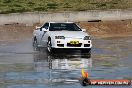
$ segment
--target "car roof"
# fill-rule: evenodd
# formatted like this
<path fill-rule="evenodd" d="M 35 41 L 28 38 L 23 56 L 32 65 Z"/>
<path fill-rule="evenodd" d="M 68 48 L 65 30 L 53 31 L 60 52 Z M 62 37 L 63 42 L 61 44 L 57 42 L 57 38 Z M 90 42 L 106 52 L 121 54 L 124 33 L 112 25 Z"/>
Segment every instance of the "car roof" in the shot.
<path fill-rule="evenodd" d="M 73 22 L 47 22 L 50 23 L 75 23 Z"/>

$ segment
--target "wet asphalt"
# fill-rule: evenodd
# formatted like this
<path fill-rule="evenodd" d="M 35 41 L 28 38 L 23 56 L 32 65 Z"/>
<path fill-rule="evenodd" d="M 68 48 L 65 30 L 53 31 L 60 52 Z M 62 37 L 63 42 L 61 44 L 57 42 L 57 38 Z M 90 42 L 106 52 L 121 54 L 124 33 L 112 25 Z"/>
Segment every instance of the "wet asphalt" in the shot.
<path fill-rule="evenodd" d="M 0 88 L 82 88 L 78 80 L 81 76 L 81 70 L 84 66 L 86 72 L 87 71 L 88 71 L 90 80 L 91 79 L 128 79 L 132 80 L 132 37 L 117 37 L 113 38 L 94 38 L 92 39 L 93 47 L 91 53 L 82 53 L 79 51 L 70 51 L 58 52 L 54 54 L 51 54 L 47 53 L 46 49 L 42 49 L 39 51 L 34 51 L 32 46 L 32 42 L 31 38 L 27 38 L 23 40 L 14 41 L 10 41 L 6 42 L 0 41 Z M 132 86 L 122 86 L 124 87 L 118 86 L 87 86 L 87 88 L 131 88 Z"/>

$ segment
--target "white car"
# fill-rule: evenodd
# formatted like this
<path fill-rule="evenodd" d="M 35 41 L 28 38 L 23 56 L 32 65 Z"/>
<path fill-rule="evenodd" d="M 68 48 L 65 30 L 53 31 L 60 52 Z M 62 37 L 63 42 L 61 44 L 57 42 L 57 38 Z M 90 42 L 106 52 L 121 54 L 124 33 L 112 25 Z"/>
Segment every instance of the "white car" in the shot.
<path fill-rule="evenodd" d="M 60 22 L 62 23 L 56 22 L 48 22 L 46 23 L 40 27 L 36 27 L 36 30 L 34 30 L 33 35 L 33 46 L 37 48 L 34 49 L 37 49 L 41 47 L 47 47 L 48 52 L 52 53 L 53 52 L 57 49 L 69 49 L 73 50 L 74 49 L 78 49 L 82 51 L 83 52 L 89 52 L 91 50 L 92 44 L 90 36 L 87 34 L 85 29 L 81 29 L 78 25 L 72 22 Z"/>

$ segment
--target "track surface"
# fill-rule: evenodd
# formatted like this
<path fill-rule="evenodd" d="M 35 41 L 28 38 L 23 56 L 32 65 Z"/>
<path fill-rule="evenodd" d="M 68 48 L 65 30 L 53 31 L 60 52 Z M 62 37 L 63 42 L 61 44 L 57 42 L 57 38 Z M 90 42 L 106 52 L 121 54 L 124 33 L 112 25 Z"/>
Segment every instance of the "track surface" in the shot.
<path fill-rule="evenodd" d="M 81 68 L 85 66 L 85 71 L 88 71 L 90 79 L 131 79 L 132 81 L 132 63 L 131 65 L 132 59 L 132 37 L 117 37 L 113 38 L 93 38 L 93 46 L 91 54 L 83 54 L 79 52 L 81 51 L 76 51 L 57 53 L 53 55 L 48 54 L 44 48 L 40 51 L 34 51 L 32 47 L 32 42 L 31 38 L 26 38 L 22 40 L 13 41 L 5 42 L 0 41 L 0 88 L 79 88 L 83 87 L 79 84 L 78 79 L 81 75 Z M 104 86 L 100 87 L 98 86 L 92 86 L 92 88 L 110 88 L 112 87 Z M 126 88 L 130 88 L 130 86 L 126 86 L 128 87 L 123 87 Z M 120 86 L 116 86 L 116 88 L 120 88 Z M 88 56 L 91 55 L 91 57 Z"/>

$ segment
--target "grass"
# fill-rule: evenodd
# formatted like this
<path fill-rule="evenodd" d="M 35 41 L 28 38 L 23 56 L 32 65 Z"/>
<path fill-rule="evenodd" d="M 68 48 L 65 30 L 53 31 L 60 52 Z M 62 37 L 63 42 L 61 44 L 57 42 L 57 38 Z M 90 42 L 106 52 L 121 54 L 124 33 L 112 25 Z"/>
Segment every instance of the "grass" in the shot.
<path fill-rule="evenodd" d="M 54 12 L 59 11 L 80 11 L 91 10 L 95 10 L 102 9 L 100 10 L 109 9 L 123 9 L 132 8 L 132 0 L 0 0 L 0 13 L 10 13 L 25 12 L 42 11 Z"/>

